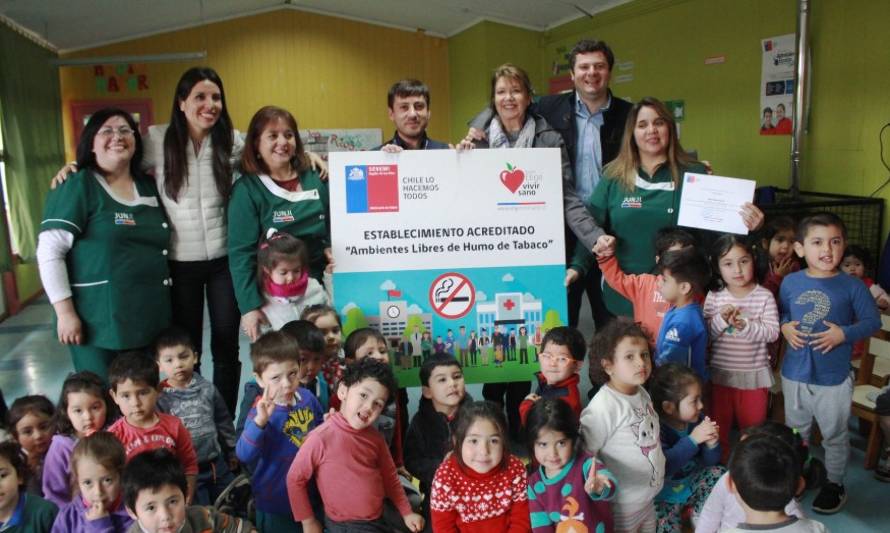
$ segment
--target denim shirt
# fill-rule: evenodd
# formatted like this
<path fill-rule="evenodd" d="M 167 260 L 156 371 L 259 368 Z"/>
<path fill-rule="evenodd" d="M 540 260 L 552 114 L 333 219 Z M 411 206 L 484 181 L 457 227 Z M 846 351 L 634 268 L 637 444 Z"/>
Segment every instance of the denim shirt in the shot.
<path fill-rule="evenodd" d="M 604 117 L 603 112 L 611 106 L 611 94 L 605 105 L 594 113 L 590 112 L 580 97 L 576 92 L 575 113 L 575 118 L 578 137 L 575 149 L 576 153 L 574 173 L 575 173 L 575 186 L 578 196 L 585 201 L 590 197 L 601 176 L 602 164 L 602 150 L 600 134 L 600 130 L 604 123 Z"/>

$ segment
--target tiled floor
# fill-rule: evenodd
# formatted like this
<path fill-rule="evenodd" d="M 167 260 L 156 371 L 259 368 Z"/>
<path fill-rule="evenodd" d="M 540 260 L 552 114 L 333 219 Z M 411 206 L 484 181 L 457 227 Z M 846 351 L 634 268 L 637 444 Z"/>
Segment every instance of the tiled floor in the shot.
<path fill-rule="evenodd" d="M 72 368 L 67 350 L 57 343 L 52 324 L 52 308 L 44 298 L 27 307 L 22 313 L 0 323 L 0 387 L 8 404 L 23 394 L 44 394 L 55 402 L 64 379 Z M 812 514 L 835 532 L 854 533 L 874 531 L 890 531 L 890 485 L 875 481 L 870 472 L 863 469 L 863 439 L 851 431 L 854 436 L 846 483 L 849 500 L 843 512 L 827 517 Z M 242 383 L 250 376 L 247 337 L 241 336 L 241 351 L 243 364 Z M 582 315 L 582 330 L 588 336 L 592 330 L 592 321 L 585 305 Z M 419 396 L 419 389 L 409 389 L 409 406 L 413 415 Z M 585 368 L 582 372 L 582 398 L 586 398 L 586 393 L 590 386 Z M 467 388 L 474 398 L 482 399 L 481 385 L 472 385 Z M 212 368 L 209 353 L 209 346 L 205 346 L 203 368 Z M 805 495 L 804 508 L 808 510 L 814 496 L 811 492 Z M 816 453 L 821 456 L 821 448 L 816 448 Z M 207 331 L 205 339 L 210 338 Z"/>

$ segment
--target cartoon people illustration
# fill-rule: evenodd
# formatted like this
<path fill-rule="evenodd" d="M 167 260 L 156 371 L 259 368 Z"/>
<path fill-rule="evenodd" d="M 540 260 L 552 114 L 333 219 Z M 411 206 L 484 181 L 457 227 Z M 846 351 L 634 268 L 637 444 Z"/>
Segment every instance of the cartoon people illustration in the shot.
<path fill-rule="evenodd" d="M 422 334 L 420 333 L 420 329 L 418 325 L 414 325 L 413 330 L 409 337 L 413 366 L 418 368 L 421 366 L 422 342 Z"/>
<path fill-rule="evenodd" d="M 460 325 L 456 342 L 457 345 L 456 350 L 458 353 L 458 359 L 463 367 L 468 365 L 468 337 L 465 325 Z"/>
<path fill-rule="evenodd" d="M 519 360 L 520 364 L 528 364 L 528 340 L 527 329 L 524 325 L 519 328 L 518 344 L 519 348 Z"/>
<path fill-rule="evenodd" d="M 430 331 L 426 329 L 423 333 L 421 337 L 421 352 L 423 361 L 426 361 L 430 356 L 432 354 L 433 348 L 432 336 Z"/>
<path fill-rule="evenodd" d="M 455 344 L 454 333 L 452 329 L 448 329 L 447 331 L 444 351 L 448 354 L 454 356 L 455 354 Z"/>
<path fill-rule="evenodd" d="M 490 337 L 489 339 L 487 328 L 481 328 L 480 333 L 480 339 L 479 344 L 481 355 L 481 364 L 484 366 L 488 366 L 489 358 L 489 351 Z"/>
<path fill-rule="evenodd" d="M 500 366 L 504 360 L 504 351 L 505 337 L 501 330 L 501 326 L 495 326 L 494 332 L 492 338 L 492 342 L 494 350 L 494 360 L 496 366 Z"/>
<path fill-rule="evenodd" d="M 477 355 L 479 346 L 479 342 L 477 338 L 476 332 L 474 329 L 470 334 L 468 342 L 468 348 L 470 356 L 470 366 L 477 366 Z"/>

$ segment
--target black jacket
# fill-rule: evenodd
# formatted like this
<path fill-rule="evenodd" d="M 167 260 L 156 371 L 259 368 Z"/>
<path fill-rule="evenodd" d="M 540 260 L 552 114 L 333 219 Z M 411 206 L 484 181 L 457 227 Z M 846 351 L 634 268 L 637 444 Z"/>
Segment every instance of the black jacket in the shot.
<path fill-rule="evenodd" d="M 432 401 L 426 398 L 421 398 L 417 412 L 413 417 L 410 423 L 405 437 L 404 458 L 405 467 L 414 476 L 420 480 L 421 491 L 426 495 L 423 506 L 424 510 L 428 509 L 429 493 L 432 481 L 436 471 L 447 453 L 451 448 L 451 436 L 455 419 L 450 422 L 444 414 L 437 412 L 433 406 Z M 467 394 L 460 405 L 473 400 Z"/>
<path fill-rule="evenodd" d="M 572 91 L 567 93 L 543 96 L 534 104 L 533 111 L 544 117 L 550 125 L 562 135 L 574 170 L 575 166 L 576 148 L 578 135 L 575 114 L 576 93 Z M 602 164 L 604 165 L 613 160 L 619 153 L 626 121 L 632 104 L 622 99 L 614 97 L 610 91 L 611 102 L 610 106 L 603 114 L 604 123 L 600 131 L 602 154 Z"/>
<path fill-rule="evenodd" d="M 571 181 L 566 183 L 564 171 L 564 205 L 566 225 L 572 230 L 566 234 L 567 257 L 571 256 L 570 250 L 574 250 L 575 236 L 581 240 L 586 249 L 592 249 L 597 239 L 605 233 L 596 223 L 585 207 L 587 199 L 578 197 L 574 189 L 574 174 L 577 140 L 578 136 L 574 107 L 577 93 L 573 92 L 544 96 L 530 106 L 529 113 L 543 118 L 553 130 L 559 133 L 563 139 L 569 162 Z M 600 131 L 603 165 L 614 159 L 619 153 L 626 119 L 633 104 L 615 97 L 609 92 L 611 103 L 609 109 L 604 112 L 604 123 Z M 470 127 L 483 130 L 493 116 L 492 108 L 488 107 L 469 122 Z"/>
<path fill-rule="evenodd" d="M 573 172 L 575 167 L 576 148 L 578 135 L 575 113 L 576 92 L 572 91 L 560 94 L 543 96 L 531 105 L 529 109 L 530 113 L 543 117 L 552 128 L 561 134 L 567 149 Z M 609 109 L 604 112 L 604 123 L 600 131 L 603 165 L 613 160 L 619 153 L 626 121 L 632 105 L 631 103 L 616 97 L 609 91 L 611 102 Z M 492 118 L 493 114 L 490 108 L 486 108 L 468 123 L 472 127 L 482 130 Z"/>

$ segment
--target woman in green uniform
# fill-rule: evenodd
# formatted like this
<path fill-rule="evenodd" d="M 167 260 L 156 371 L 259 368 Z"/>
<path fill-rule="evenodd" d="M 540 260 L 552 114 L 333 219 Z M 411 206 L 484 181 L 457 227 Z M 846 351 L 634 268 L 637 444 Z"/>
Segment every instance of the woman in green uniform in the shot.
<path fill-rule="evenodd" d="M 104 109 L 93 114 L 85 127 L 77 148 L 78 172 L 48 195 L 38 243 L 38 261 L 43 285 L 56 313 L 59 341 L 69 346 L 76 371 L 90 370 L 105 378 L 109 363 L 119 351 L 147 346 L 171 320 L 170 281 L 167 259 L 170 231 L 154 182 L 141 174 L 142 143 L 136 124 L 127 112 L 117 109 Z"/>
<path fill-rule="evenodd" d="M 604 168 L 604 178 L 597 185 L 588 202 L 588 208 L 599 225 L 617 238 L 615 254 L 623 272 L 635 274 L 651 272 L 655 266 L 654 237 L 660 228 L 676 225 L 682 189 L 682 178 L 685 172 L 707 173 L 706 167 L 685 152 L 680 144 L 673 116 L 661 101 L 647 96 L 635 104 L 629 112 L 619 155 Z M 606 285 L 603 289 L 604 302 L 614 315 L 633 316 L 632 304 Z M 751 203 L 746 203 L 741 214 L 748 229 L 756 229 L 763 221 L 763 213 Z M 703 240 L 709 232 L 690 231 Z M 586 250 L 579 250 L 580 255 L 586 254 Z"/>
<path fill-rule="evenodd" d="M 271 105 L 259 110 L 252 118 L 247 132 L 241 163 L 244 174 L 234 185 L 228 208 L 229 232 L 228 238 L 229 260 L 238 305 L 242 316 L 240 325 L 253 342 L 258 337 L 261 324 L 267 322 L 260 308 L 264 303 L 257 281 L 256 253 L 261 237 L 271 228 L 288 233 L 304 241 L 308 247 L 310 275 L 321 280 L 324 269 L 331 262 L 328 187 L 316 171 L 311 169 L 299 135 L 296 119 L 286 110 Z"/>

